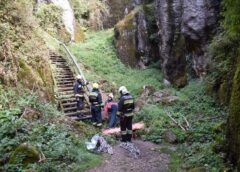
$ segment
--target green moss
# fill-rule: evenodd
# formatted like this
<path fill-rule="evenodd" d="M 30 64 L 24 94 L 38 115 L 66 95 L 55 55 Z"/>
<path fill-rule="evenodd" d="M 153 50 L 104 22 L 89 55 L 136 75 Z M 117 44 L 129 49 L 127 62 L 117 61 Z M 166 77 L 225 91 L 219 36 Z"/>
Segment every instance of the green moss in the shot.
<path fill-rule="evenodd" d="M 41 19 L 40 20 L 40 26 L 51 35 L 60 39 L 65 42 L 69 42 L 71 38 L 69 33 L 66 30 L 61 16 L 62 14 L 62 9 L 59 7 L 51 3 L 49 4 L 44 4 L 40 7 L 36 13 L 37 18 Z"/>
<path fill-rule="evenodd" d="M 75 27 L 75 41 L 76 43 L 83 42 L 85 39 L 85 35 L 83 30 L 79 24 L 77 23 Z"/>
<path fill-rule="evenodd" d="M 225 104 L 226 105 L 229 100 L 228 101 L 229 97 L 229 94 L 228 89 L 229 91 L 229 86 L 227 82 L 228 81 L 224 81 L 220 86 L 219 91 L 218 89 L 218 94 L 219 100 L 221 104 Z"/>
<path fill-rule="evenodd" d="M 175 80 L 174 81 L 173 83 L 175 87 L 180 88 L 181 88 L 185 86 L 186 86 L 188 79 L 187 74 L 183 72 L 182 76 L 177 76 L 179 77 Z"/>
<path fill-rule="evenodd" d="M 228 136 L 227 134 L 228 140 L 228 144 L 229 154 L 230 158 L 233 162 L 234 163 L 238 165 L 238 170 L 240 170 L 240 153 L 239 149 L 240 145 L 240 124 L 239 126 L 240 120 L 240 64 L 238 64 L 233 81 L 232 95 L 231 95 L 229 111 L 229 115 L 228 132 Z"/>
<path fill-rule="evenodd" d="M 21 59 L 19 59 L 19 66 L 20 68 L 17 74 L 18 80 L 26 87 L 31 89 L 36 88 L 40 88 L 44 86 L 43 80 L 42 79 L 36 69 L 36 72 L 31 66 L 27 64 L 25 60 Z"/>
<path fill-rule="evenodd" d="M 24 167 L 26 167 L 29 163 L 33 163 L 39 161 L 40 157 L 40 155 L 38 151 L 32 146 L 28 144 L 24 143 L 22 144 L 16 148 L 16 149 L 12 155 L 9 162 L 11 164 L 15 164 L 19 163 L 23 164 Z"/>
<path fill-rule="evenodd" d="M 125 29 L 130 29 L 128 30 L 135 29 L 135 25 L 134 27 L 133 22 L 136 12 L 135 14 L 132 10 L 132 12 L 126 16 L 123 20 L 119 21 L 115 27 L 120 30 Z"/>

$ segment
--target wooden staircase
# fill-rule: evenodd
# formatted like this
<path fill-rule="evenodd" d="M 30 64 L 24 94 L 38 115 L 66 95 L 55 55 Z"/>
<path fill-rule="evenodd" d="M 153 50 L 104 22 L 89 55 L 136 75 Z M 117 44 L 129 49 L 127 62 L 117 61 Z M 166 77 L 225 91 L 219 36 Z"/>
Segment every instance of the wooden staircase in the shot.
<path fill-rule="evenodd" d="M 74 74 L 67 62 L 62 56 L 57 55 L 53 53 L 50 53 L 51 65 L 52 63 L 53 70 L 53 74 L 56 88 L 55 89 L 55 90 L 57 97 L 56 97 L 60 105 L 61 109 L 65 114 L 67 116 L 75 120 L 84 120 L 89 119 L 91 118 L 90 107 L 87 101 L 85 101 L 85 107 L 83 110 L 79 111 L 77 109 L 77 102 L 73 92 L 74 76 Z"/>

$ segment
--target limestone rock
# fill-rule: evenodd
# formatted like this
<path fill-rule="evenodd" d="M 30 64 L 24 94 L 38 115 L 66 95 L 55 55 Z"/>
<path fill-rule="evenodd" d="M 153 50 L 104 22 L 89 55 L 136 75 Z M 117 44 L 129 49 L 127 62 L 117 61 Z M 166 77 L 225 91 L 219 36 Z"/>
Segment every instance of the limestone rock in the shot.
<path fill-rule="evenodd" d="M 206 73 L 206 68 L 208 61 L 206 54 L 207 46 L 210 40 L 216 29 L 218 20 L 218 13 L 220 2 L 216 1 L 206 0 L 201 0 L 197 1 L 193 0 L 185 0 L 181 1 L 175 0 L 171 1 L 165 0 L 155 0 L 156 11 L 156 15 L 159 31 L 159 36 L 160 42 L 159 46 L 160 54 L 162 61 L 162 66 L 164 74 L 165 79 L 177 87 L 181 87 L 185 86 L 187 82 L 186 65 L 186 57 L 190 60 L 197 75 L 203 77 Z"/>
<path fill-rule="evenodd" d="M 149 40 L 149 36 L 146 17 L 143 7 L 139 6 L 140 7 L 137 7 L 128 14 L 124 19 L 117 23 L 114 30 L 115 32 L 115 43 L 118 53 L 119 57 L 123 63 L 129 66 L 134 67 L 140 68 L 144 69 L 146 65 L 148 65 L 150 61 L 151 57 L 151 49 Z"/>
<path fill-rule="evenodd" d="M 42 117 L 42 114 L 38 111 L 35 109 L 28 107 L 26 107 L 21 117 L 27 120 L 29 120 L 38 119 Z"/>
<path fill-rule="evenodd" d="M 157 91 L 159 92 L 155 92 L 153 95 L 153 101 L 156 103 L 161 103 L 167 105 L 172 105 L 179 101 L 180 100 L 179 97 L 175 96 L 171 96 L 171 94 L 167 91 Z"/>
<path fill-rule="evenodd" d="M 146 97 L 151 95 L 156 91 L 154 87 L 149 85 L 147 85 L 143 87 L 143 91 L 142 92 L 141 97 Z"/>

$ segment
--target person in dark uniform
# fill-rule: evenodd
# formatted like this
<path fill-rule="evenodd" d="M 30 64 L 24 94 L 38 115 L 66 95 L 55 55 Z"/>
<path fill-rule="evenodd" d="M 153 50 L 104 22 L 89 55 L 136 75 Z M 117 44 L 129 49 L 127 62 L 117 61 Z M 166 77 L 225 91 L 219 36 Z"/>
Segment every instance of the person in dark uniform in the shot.
<path fill-rule="evenodd" d="M 93 88 L 92 90 L 89 94 L 89 100 L 91 104 L 92 123 L 92 124 L 97 126 L 100 127 L 102 126 L 102 119 L 101 112 L 102 100 L 102 96 L 99 90 L 99 85 L 96 83 L 93 84 Z"/>
<path fill-rule="evenodd" d="M 77 108 L 79 112 L 81 110 L 84 109 L 84 92 L 85 94 L 84 87 L 88 84 L 86 83 L 85 83 L 81 75 L 77 75 L 76 80 L 74 83 L 74 96 L 76 97 L 77 103 Z"/>
<path fill-rule="evenodd" d="M 121 130 L 122 142 L 131 142 L 132 136 L 132 128 L 133 112 L 135 107 L 134 100 L 133 96 L 131 95 L 125 86 L 123 86 L 119 88 L 119 92 L 121 96 L 118 105 L 118 115 L 120 118 L 120 126 Z"/>

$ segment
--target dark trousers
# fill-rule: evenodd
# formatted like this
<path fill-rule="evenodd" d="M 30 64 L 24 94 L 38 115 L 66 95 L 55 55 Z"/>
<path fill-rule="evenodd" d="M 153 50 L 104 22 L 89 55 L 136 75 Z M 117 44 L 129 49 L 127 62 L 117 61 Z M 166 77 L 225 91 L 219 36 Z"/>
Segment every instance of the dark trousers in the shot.
<path fill-rule="evenodd" d="M 84 108 L 84 97 L 78 97 L 76 98 L 77 100 L 77 109 L 79 110 L 83 110 Z"/>
<path fill-rule="evenodd" d="M 92 121 L 94 123 L 102 123 L 101 108 L 101 107 L 93 105 L 91 105 L 91 109 Z"/>
<path fill-rule="evenodd" d="M 122 141 L 125 142 L 131 142 L 132 136 L 132 121 L 133 117 L 131 116 L 128 117 L 124 116 L 125 117 L 121 117 L 120 120 L 120 125 L 121 131 Z"/>
<path fill-rule="evenodd" d="M 117 113 L 118 109 L 117 105 L 112 105 L 111 110 L 109 113 L 109 118 L 110 116 L 109 121 L 109 128 L 112 128 L 116 125 L 117 121 Z"/>

